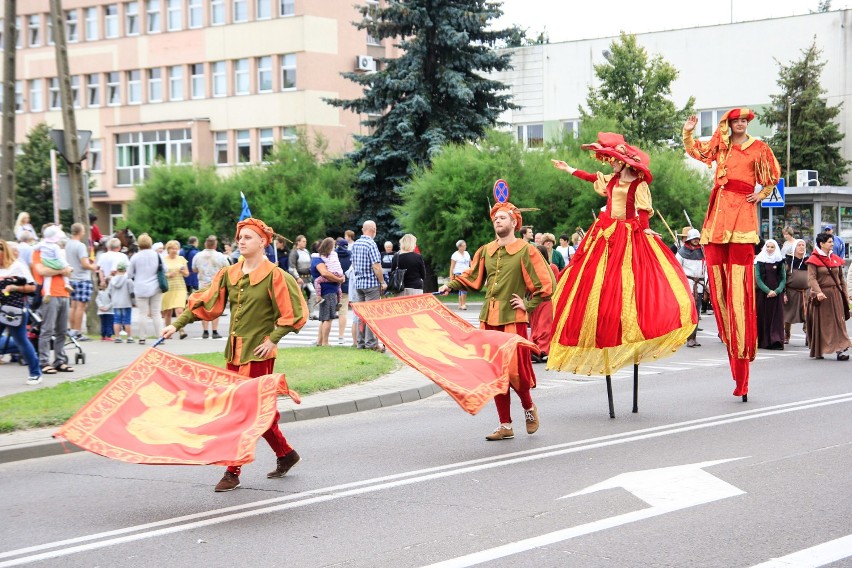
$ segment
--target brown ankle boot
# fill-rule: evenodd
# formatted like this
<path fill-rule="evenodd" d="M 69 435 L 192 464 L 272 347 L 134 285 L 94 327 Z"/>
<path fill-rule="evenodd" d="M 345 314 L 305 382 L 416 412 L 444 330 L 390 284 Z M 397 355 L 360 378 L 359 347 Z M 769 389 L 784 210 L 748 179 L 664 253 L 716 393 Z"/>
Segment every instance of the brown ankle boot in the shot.
<path fill-rule="evenodd" d="M 300 461 L 300 456 L 294 449 L 291 452 L 283 456 L 277 458 L 277 464 L 276 469 L 267 474 L 267 478 L 281 478 L 285 476 L 292 467 Z"/>

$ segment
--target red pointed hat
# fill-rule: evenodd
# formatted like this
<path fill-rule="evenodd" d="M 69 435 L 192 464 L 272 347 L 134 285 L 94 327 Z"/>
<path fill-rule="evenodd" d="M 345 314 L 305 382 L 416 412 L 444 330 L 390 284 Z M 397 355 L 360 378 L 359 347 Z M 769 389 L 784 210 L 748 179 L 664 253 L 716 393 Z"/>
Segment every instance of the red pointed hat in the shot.
<path fill-rule="evenodd" d="M 629 145 L 620 134 L 608 132 L 598 132 L 598 142 L 581 145 L 583 149 L 594 151 L 596 159 L 604 161 L 618 160 L 633 168 L 649 185 L 653 179 L 650 170 L 650 160 L 648 155 L 635 146 Z"/>

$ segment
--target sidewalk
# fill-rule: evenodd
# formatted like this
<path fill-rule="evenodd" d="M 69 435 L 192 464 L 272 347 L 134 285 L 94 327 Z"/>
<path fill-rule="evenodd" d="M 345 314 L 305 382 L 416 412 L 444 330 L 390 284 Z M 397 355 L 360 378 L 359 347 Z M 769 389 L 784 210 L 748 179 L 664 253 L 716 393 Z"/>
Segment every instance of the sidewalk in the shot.
<path fill-rule="evenodd" d="M 299 406 L 287 398 L 279 398 L 278 405 L 282 423 L 335 416 L 385 407 L 420 400 L 441 392 L 440 388 L 418 371 L 404 365 L 400 369 L 367 383 L 352 385 L 304 396 Z M 86 355 L 86 363 L 75 366 L 76 372 L 45 376 L 39 387 L 25 386 L 26 367 L 15 364 L 1 365 L 0 396 L 53 386 L 66 380 L 79 380 L 106 372 L 119 370 L 135 359 L 153 340 L 146 347 L 135 344 L 116 344 L 94 340 L 80 344 Z M 83 451 L 72 444 L 53 439 L 51 435 L 57 427 L 0 434 L 0 464 L 79 451 Z M 197 323 L 187 327 L 190 337 L 184 340 L 172 339 L 166 342 L 165 349 L 174 354 L 188 354 L 224 351 L 224 340 L 200 340 L 201 326 Z M 220 330 L 228 330 L 228 320 L 224 316 L 220 322 Z M 73 353 L 68 349 L 69 360 L 73 363 Z M 477 311 L 481 304 L 475 307 L 471 304 L 469 309 Z M 318 325 L 312 321 L 305 327 Z M 297 348 L 283 345 L 282 348 Z"/>

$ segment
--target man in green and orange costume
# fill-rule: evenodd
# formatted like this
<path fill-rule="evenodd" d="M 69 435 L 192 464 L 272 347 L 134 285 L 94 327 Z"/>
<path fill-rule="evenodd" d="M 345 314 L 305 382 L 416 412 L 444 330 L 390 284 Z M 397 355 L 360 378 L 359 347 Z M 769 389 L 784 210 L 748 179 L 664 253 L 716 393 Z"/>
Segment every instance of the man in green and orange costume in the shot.
<path fill-rule="evenodd" d="M 756 115 L 748 108 L 735 108 L 724 114 L 710 140 L 705 142 L 694 140 L 693 131 L 699 120 L 695 115 L 688 118 L 683 127 L 682 135 L 686 154 L 710 166 L 716 161 L 716 170 L 708 208 L 701 234 L 700 244 L 704 245 L 711 299 L 721 339 L 726 344 L 733 377 L 736 384 L 733 394 L 747 400 L 750 362 L 755 358 L 757 343 L 754 269 L 754 244 L 759 242 L 756 203 L 772 194 L 780 175 L 780 165 L 767 144 L 751 136 L 746 132 L 748 124 Z"/>

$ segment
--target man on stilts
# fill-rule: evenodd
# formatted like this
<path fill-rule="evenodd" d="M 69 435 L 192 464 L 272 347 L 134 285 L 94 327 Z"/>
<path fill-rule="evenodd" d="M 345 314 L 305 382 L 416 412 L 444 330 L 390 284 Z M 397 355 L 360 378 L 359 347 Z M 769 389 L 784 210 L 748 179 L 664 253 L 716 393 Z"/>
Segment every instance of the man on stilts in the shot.
<path fill-rule="evenodd" d="M 685 121 L 682 133 L 685 150 L 688 155 L 710 166 L 716 161 L 716 171 L 700 242 L 704 246 L 711 299 L 721 339 L 726 344 L 733 377 L 737 385 L 732 394 L 747 402 L 750 362 L 754 360 L 757 346 L 757 332 L 755 307 L 754 244 L 759 242 L 756 203 L 772 194 L 780 175 L 780 165 L 767 144 L 747 134 L 748 123 L 755 117 L 754 112 L 746 108 L 734 108 L 723 115 L 716 130 L 708 142 L 697 141 L 692 136 L 698 120 L 694 114 Z"/>

